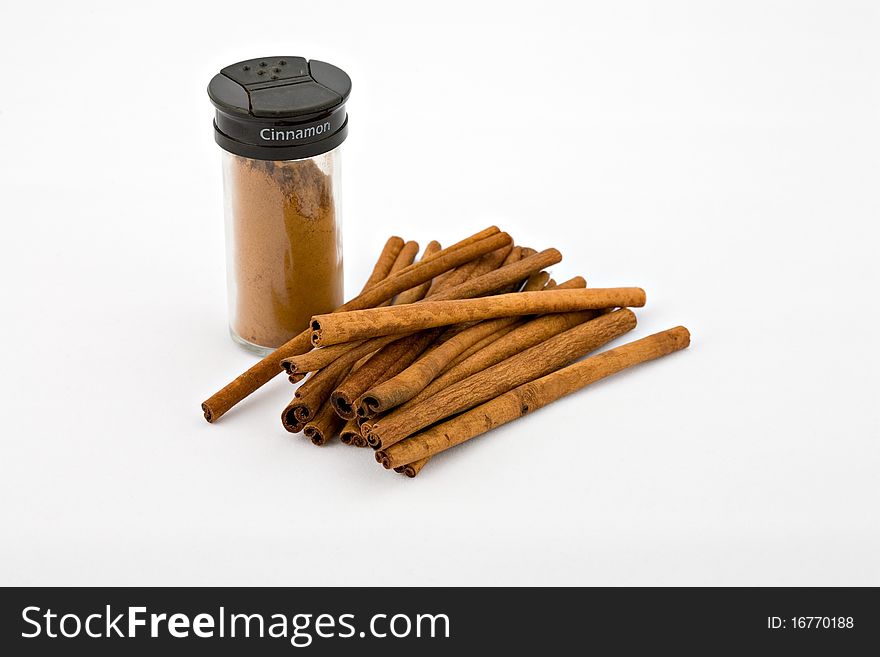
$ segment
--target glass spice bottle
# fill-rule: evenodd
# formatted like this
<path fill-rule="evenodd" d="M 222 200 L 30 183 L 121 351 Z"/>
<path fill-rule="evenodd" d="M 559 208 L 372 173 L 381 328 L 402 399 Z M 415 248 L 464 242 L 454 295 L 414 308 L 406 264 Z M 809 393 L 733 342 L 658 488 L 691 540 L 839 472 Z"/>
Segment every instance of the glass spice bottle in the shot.
<path fill-rule="evenodd" d="M 263 356 L 305 329 L 312 315 L 329 312 L 343 303 L 343 263 L 339 190 L 340 172 L 340 145 L 348 135 L 345 105 L 352 85 L 345 71 L 324 62 L 296 57 L 268 57 L 240 62 L 223 68 L 210 82 L 207 93 L 216 110 L 214 126 L 215 140 L 222 149 L 227 251 L 227 271 L 230 333 L 234 341 Z"/>

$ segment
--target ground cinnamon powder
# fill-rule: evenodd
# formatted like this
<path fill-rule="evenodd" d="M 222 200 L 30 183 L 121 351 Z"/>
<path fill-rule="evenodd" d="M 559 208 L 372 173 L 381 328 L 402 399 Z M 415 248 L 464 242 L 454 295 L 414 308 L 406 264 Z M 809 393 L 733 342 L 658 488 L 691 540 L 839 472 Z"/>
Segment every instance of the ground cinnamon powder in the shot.
<path fill-rule="evenodd" d="M 331 152 L 304 160 L 276 161 L 255 160 L 227 153 L 225 163 L 230 205 L 228 227 L 231 244 L 228 270 L 231 308 L 230 319 L 232 331 L 246 342 L 263 347 L 277 348 L 307 327 L 311 316 L 331 311 L 343 303 L 343 266 L 341 236 L 332 184 L 333 160 L 335 154 Z"/>

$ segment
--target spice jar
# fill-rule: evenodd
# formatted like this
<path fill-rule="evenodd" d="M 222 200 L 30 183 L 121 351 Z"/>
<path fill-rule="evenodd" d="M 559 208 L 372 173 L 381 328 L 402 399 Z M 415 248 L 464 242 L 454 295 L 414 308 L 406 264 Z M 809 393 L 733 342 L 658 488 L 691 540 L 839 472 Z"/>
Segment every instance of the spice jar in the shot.
<path fill-rule="evenodd" d="M 230 334 L 237 343 L 264 355 L 305 329 L 312 315 L 329 312 L 343 303 L 343 269 L 340 207 L 339 203 L 340 145 L 347 136 L 346 102 L 352 84 L 346 72 L 328 63 L 296 57 L 268 57 L 244 61 L 226 67 L 209 82 L 208 94 L 216 110 L 214 129 L 216 141 L 222 149 L 227 251 L 227 270 Z"/>

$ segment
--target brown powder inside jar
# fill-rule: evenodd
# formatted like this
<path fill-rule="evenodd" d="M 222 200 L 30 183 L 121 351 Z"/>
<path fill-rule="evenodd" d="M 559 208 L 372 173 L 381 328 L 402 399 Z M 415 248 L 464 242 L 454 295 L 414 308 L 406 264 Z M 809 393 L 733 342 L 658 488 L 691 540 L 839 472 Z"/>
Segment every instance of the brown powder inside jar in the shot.
<path fill-rule="evenodd" d="M 263 161 L 226 153 L 226 187 L 230 192 L 229 225 L 231 243 L 229 270 L 230 282 L 231 328 L 237 336 L 249 343 L 264 347 L 278 347 L 306 328 L 312 315 L 330 312 L 343 303 L 343 269 L 340 227 L 337 222 L 331 176 L 322 170 L 322 165 L 332 174 L 334 152 L 330 152 L 310 159 L 283 161 Z"/>

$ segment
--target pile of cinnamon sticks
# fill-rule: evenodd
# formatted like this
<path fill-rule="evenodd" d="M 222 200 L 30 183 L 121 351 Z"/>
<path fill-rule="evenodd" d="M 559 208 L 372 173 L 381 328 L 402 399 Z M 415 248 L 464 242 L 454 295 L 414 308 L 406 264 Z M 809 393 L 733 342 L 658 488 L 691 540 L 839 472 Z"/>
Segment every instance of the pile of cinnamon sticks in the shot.
<path fill-rule="evenodd" d="M 310 327 L 248 370 L 201 405 L 207 420 L 212 422 L 280 372 L 285 372 L 292 383 L 302 383 L 280 417 L 287 431 L 303 434 L 314 444 L 323 445 L 338 435 L 344 444 L 375 449 L 375 459 L 385 467 L 415 478 L 431 457 L 619 371 L 688 347 L 689 331 L 681 326 L 578 360 L 636 327 L 636 317 L 629 308 L 645 306 L 645 292 L 639 288 L 589 288 L 580 276 L 557 284 L 545 270 L 563 259 L 557 249 L 537 250 L 516 246 L 509 235 L 493 226 L 444 249 L 436 242 L 430 242 L 417 262 L 419 244 L 390 237 L 361 293 L 330 314 L 313 316 Z"/>

